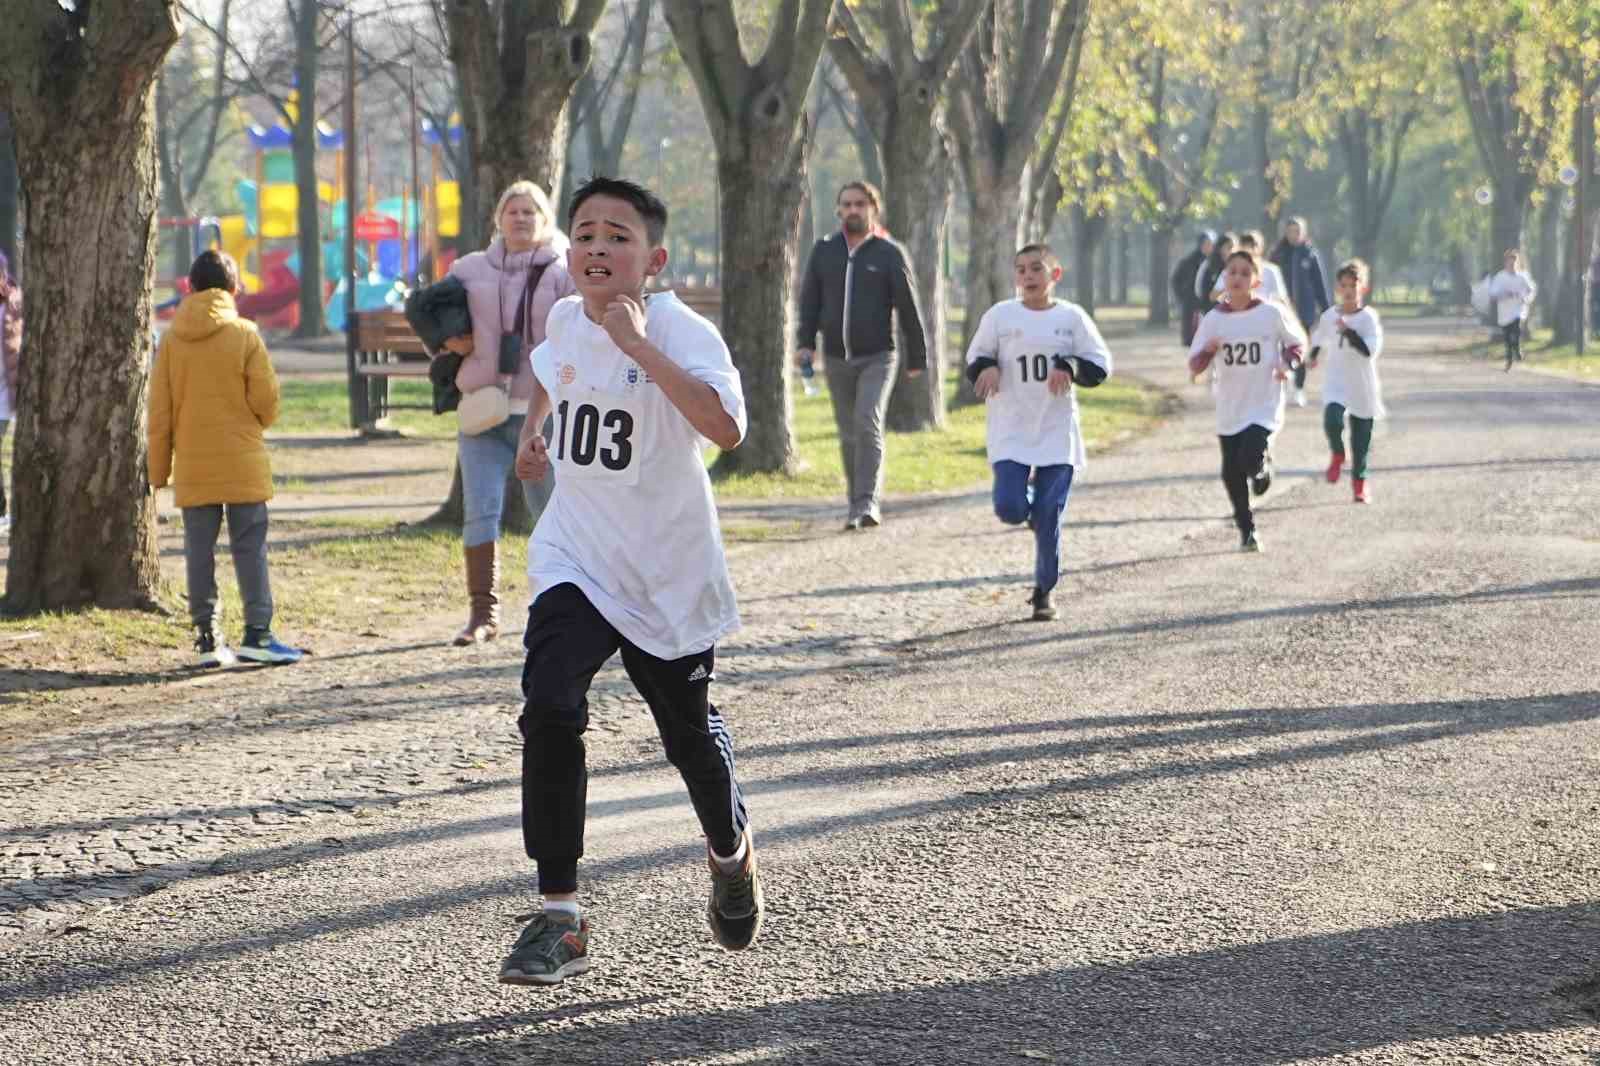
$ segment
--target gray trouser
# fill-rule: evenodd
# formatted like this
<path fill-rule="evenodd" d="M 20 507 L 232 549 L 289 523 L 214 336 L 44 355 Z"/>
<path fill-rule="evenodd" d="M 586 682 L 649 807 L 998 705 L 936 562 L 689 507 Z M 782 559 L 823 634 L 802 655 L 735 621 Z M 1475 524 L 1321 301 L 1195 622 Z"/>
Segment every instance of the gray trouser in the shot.
<path fill-rule="evenodd" d="M 269 581 L 266 548 L 268 513 L 266 502 L 244 504 L 210 505 L 183 508 L 185 552 L 189 603 L 192 622 L 197 628 L 212 629 L 217 622 L 218 592 L 215 577 L 215 549 L 226 507 L 231 553 L 244 610 L 245 627 L 255 629 L 270 629 L 274 608 Z"/>
<path fill-rule="evenodd" d="M 879 516 L 879 498 L 882 493 L 885 413 L 897 368 L 896 352 L 888 351 L 846 359 L 829 356 L 824 363 L 838 432 L 849 499 L 849 517 Z"/>

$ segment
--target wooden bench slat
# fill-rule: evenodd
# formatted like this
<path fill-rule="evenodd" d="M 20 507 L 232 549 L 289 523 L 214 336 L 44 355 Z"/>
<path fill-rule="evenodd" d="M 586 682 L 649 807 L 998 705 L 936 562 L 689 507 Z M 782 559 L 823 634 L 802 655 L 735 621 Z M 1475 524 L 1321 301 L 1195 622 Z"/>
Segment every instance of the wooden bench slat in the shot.
<path fill-rule="evenodd" d="M 428 363 L 383 363 L 381 364 L 361 364 L 356 367 L 356 374 L 363 376 L 386 377 L 402 376 L 407 377 L 427 377 L 429 372 Z"/>

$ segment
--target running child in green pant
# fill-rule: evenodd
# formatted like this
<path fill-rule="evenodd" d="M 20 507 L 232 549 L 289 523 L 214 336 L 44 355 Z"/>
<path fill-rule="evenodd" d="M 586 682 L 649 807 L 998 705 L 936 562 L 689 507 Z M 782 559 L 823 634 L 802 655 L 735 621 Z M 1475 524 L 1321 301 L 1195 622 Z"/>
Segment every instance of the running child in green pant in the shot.
<path fill-rule="evenodd" d="M 1366 480 L 1374 422 L 1385 415 L 1377 364 L 1383 345 L 1383 330 L 1376 310 L 1363 304 L 1369 290 L 1369 268 L 1362 259 L 1350 259 L 1336 273 L 1336 304 L 1323 313 L 1313 334 L 1310 362 L 1313 367 L 1326 352 L 1327 364 L 1323 385 L 1324 425 L 1331 452 L 1326 474 L 1329 483 L 1337 483 L 1345 460 L 1344 427 L 1348 416 L 1353 454 L 1351 468 L 1354 503 L 1365 504 L 1372 499 Z"/>

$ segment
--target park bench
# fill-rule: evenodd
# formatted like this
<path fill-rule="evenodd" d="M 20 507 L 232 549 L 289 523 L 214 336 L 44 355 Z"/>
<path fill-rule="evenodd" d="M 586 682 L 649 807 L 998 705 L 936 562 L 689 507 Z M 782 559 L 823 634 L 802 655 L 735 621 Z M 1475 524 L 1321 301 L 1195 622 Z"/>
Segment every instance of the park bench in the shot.
<path fill-rule="evenodd" d="M 384 309 L 355 312 L 347 332 L 347 364 L 351 427 L 367 432 L 377 431 L 379 420 L 398 409 L 432 410 L 432 403 L 397 403 L 390 400 L 389 383 L 392 377 L 427 379 L 429 358 L 426 348 L 407 322 L 402 311 Z"/>

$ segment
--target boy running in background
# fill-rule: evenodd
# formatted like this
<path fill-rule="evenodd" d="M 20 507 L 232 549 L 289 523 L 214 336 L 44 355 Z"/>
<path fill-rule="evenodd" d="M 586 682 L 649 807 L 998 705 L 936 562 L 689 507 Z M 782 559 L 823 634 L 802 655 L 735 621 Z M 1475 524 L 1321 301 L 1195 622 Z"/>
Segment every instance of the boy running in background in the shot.
<path fill-rule="evenodd" d="M 1238 246 L 1242 250 L 1249 251 L 1256 257 L 1261 273 L 1261 284 L 1256 294 L 1263 300 L 1275 300 L 1286 301 L 1288 296 L 1287 288 L 1280 268 L 1265 257 L 1264 237 L 1259 230 L 1250 230 L 1240 236 Z"/>
<path fill-rule="evenodd" d="M 1080 306 L 1053 298 L 1053 288 L 1063 273 L 1058 259 L 1046 244 L 1029 244 L 1015 255 L 1014 278 L 1021 297 L 996 304 L 984 313 L 967 356 L 967 373 L 979 398 L 987 401 L 987 454 L 994 471 L 993 500 L 997 516 L 1008 525 L 1028 522 L 1035 535 L 1035 582 L 1029 601 L 1036 621 L 1054 620 L 1057 613 L 1051 596 L 1059 576 L 1059 547 L 1061 526 L 1075 472 L 1086 462 L 1074 384 L 1088 388 L 1100 385 L 1111 373 L 1111 356 L 1094 322 Z M 1029 493 L 1030 472 L 1035 480 Z"/>
<path fill-rule="evenodd" d="M 569 272 L 579 292 L 558 302 L 548 316 L 546 340 L 529 354 L 535 380 L 516 460 L 519 479 L 536 482 L 556 467 L 556 489 L 529 542 L 530 606 L 524 642 L 522 814 L 525 853 L 535 861 L 543 908 L 525 927 L 500 971 L 503 984 L 553 985 L 589 969 L 588 928 L 576 896 L 585 825 L 587 696 L 594 675 L 619 649 L 624 669 L 654 715 L 667 757 L 682 774 L 704 835 L 711 883 L 708 919 L 715 939 L 729 951 L 747 948 L 761 927 L 763 897 L 728 730 L 709 698 L 717 641 L 737 628 L 739 620 L 702 450 L 707 440 L 726 451 L 741 444 L 747 425 L 740 376 L 717 329 L 668 292 L 644 296 L 645 281 L 665 268 L 667 208 L 654 194 L 629 181 L 594 177 L 575 192 L 569 212 Z M 548 446 L 540 429 L 553 411 L 555 432 Z"/>
<path fill-rule="evenodd" d="M 1217 428 L 1222 454 L 1221 474 L 1241 537 L 1241 550 L 1259 552 L 1263 548 L 1256 530 L 1249 496 L 1264 494 L 1271 485 L 1272 467 L 1269 451 L 1272 434 L 1281 427 L 1284 411 L 1283 382 L 1300 361 L 1308 340 L 1293 311 L 1283 303 L 1264 301 L 1254 295 L 1260 277 L 1257 259 L 1247 251 L 1233 252 L 1226 263 L 1224 300 L 1204 317 L 1190 350 L 1189 369 L 1196 378 L 1208 368 L 1212 369 Z"/>
<path fill-rule="evenodd" d="M 1537 287 L 1531 276 L 1521 269 L 1521 255 L 1518 249 L 1508 249 L 1503 256 L 1503 269 L 1490 280 L 1489 294 L 1496 302 L 1497 321 L 1502 330 L 1505 349 L 1505 370 L 1509 371 L 1513 363 L 1522 360 L 1521 344 L 1524 327 L 1537 293 Z"/>
<path fill-rule="evenodd" d="M 1351 470 L 1354 502 L 1362 505 L 1370 500 L 1366 484 L 1371 439 L 1375 420 L 1385 414 L 1376 362 L 1383 346 L 1383 330 L 1376 310 L 1362 305 L 1369 290 L 1369 267 L 1359 258 L 1345 262 L 1336 273 L 1336 305 L 1323 314 L 1313 335 L 1309 362 L 1314 368 L 1325 351 L 1328 359 L 1323 385 L 1324 425 L 1331 452 L 1326 478 L 1336 484 L 1345 461 L 1344 424 L 1348 413 L 1353 459 Z"/>

